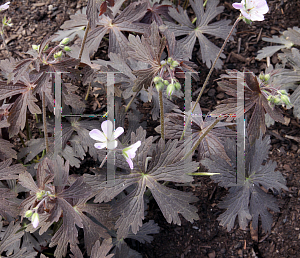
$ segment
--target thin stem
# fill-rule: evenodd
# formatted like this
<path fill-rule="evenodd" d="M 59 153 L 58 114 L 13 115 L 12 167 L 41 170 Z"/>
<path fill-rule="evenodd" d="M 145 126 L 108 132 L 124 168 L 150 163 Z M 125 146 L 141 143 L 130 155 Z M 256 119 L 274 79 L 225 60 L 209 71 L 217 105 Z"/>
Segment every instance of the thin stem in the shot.
<path fill-rule="evenodd" d="M 89 95 L 91 84 L 90 82 L 88 85 L 88 89 L 86 94 L 85 101 L 87 101 Z"/>
<path fill-rule="evenodd" d="M 24 147 L 26 147 L 25 143 L 20 133 L 18 133 L 18 135 L 20 139 L 23 146 Z"/>
<path fill-rule="evenodd" d="M 3 41 L 3 43 L 8 53 L 9 58 L 11 58 L 12 57 L 8 47 L 5 41 L 5 39 L 3 27 L 2 28 L 2 29 L 0 33 L 1 35 L 1 37 Z"/>
<path fill-rule="evenodd" d="M 59 45 L 55 47 L 54 47 L 50 52 L 46 58 L 45 62 L 47 62 L 49 58 L 55 51 L 57 49 L 61 46 Z"/>
<path fill-rule="evenodd" d="M 182 160 L 185 159 L 195 151 L 201 142 L 204 138 L 215 126 L 219 121 L 220 120 L 216 119 L 213 124 L 209 126 L 206 130 L 200 137 L 193 147 L 182 159 Z"/>
<path fill-rule="evenodd" d="M 47 154 L 49 153 L 49 149 L 48 136 L 47 131 L 46 116 L 46 112 L 45 97 L 45 93 L 43 90 L 42 99 L 42 103 L 43 117 L 43 121 L 44 135 L 46 148 L 46 152 Z"/>
<path fill-rule="evenodd" d="M 84 37 L 82 42 L 80 51 L 78 59 L 81 61 L 82 53 L 83 55 L 84 46 L 87 38 L 88 32 L 90 28 L 90 24 L 88 21 L 87 28 L 86 26 Z M 74 68 L 77 69 L 78 69 L 78 65 Z"/>
<path fill-rule="evenodd" d="M 161 132 L 161 137 L 164 141 L 165 140 L 164 129 L 164 114 L 163 99 L 163 91 L 161 90 L 159 90 L 159 98 L 160 112 L 160 116 Z"/>
<path fill-rule="evenodd" d="M 215 66 L 217 62 L 217 61 L 221 54 L 225 46 L 228 41 L 234 30 L 241 18 L 240 16 L 239 16 L 233 25 L 221 48 L 216 58 L 215 59 L 213 64 L 208 74 L 201 90 L 191 111 L 189 114 L 182 134 L 180 140 L 183 140 L 184 135 L 186 131 L 187 126 L 191 118 L 191 116 L 200 100 L 201 97 L 208 82 Z"/>
<path fill-rule="evenodd" d="M 99 167 L 100 168 L 102 168 L 104 165 L 107 159 L 107 155 L 106 155 Z"/>
<path fill-rule="evenodd" d="M 125 114 L 127 112 L 131 105 L 133 101 L 139 92 L 135 92 L 135 93 L 132 97 L 128 104 L 127 105 L 125 109 Z"/>

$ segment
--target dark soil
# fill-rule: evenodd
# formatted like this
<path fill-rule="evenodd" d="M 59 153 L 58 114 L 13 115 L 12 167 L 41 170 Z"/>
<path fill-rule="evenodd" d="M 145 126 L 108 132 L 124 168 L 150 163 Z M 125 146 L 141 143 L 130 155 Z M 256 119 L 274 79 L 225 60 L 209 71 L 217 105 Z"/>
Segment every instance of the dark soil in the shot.
<path fill-rule="evenodd" d="M 154 236 L 152 244 L 139 245 L 131 243 L 134 248 L 148 258 L 161 257 L 167 258 L 222 257 L 283 257 L 299 257 L 300 249 L 300 201 L 300 157 L 299 140 L 295 141 L 284 137 L 286 135 L 300 137 L 300 125 L 298 120 L 293 117 L 291 111 L 285 111 L 285 116 L 290 119 L 289 125 L 276 124 L 266 130 L 271 136 L 272 147 L 269 158 L 277 162 L 278 168 L 286 179 L 289 191 L 277 196 L 281 212 L 274 214 L 271 234 L 265 234 L 260 227 L 257 232 L 249 230 L 241 231 L 237 226 L 230 232 L 218 224 L 217 218 L 222 211 L 217 206 L 228 190 L 219 187 L 207 177 L 196 177 L 193 186 L 176 186 L 184 191 L 192 191 L 199 199 L 197 206 L 200 220 L 192 224 L 182 219 L 182 225 L 178 226 L 167 223 L 155 202 L 150 202 L 147 219 L 153 219 L 161 226 L 160 234 Z M 38 45 L 45 35 L 56 32 L 70 14 L 74 14 L 77 10 L 86 5 L 87 0 L 59 0 L 55 1 L 39 0 L 13 0 L 5 14 L 12 19 L 13 27 L 6 29 L 5 35 L 8 46 L 14 58 L 25 57 L 24 53 L 34 44 Z M 258 50 L 269 44 L 261 40 L 262 37 L 270 37 L 290 27 L 299 26 L 299 18 L 300 2 L 296 0 L 275 0 L 268 2 L 270 10 L 263 22 L 254 22 L 251 27 L 242 22 L 238 24 L 235 41 L 228 44 L 225 49 L 226 58 L 222 73 L 227 69 L 235 69 L 242 70 L 246 68 L 257 74 L 266 68 L 266 63 L 255 60 Z M 211 80 L 211 84 L 206 90 L 200 104 L 204 111 L 209 111 L 225 96 L 213 81 L 219 77 L 221 71 L 214 71 Z M 225 18 L 233 20 L 238 16 L 238 11 L 232 8 L 232 1 L 225 2 L 221 1 L 225 8 L 225 12 L 218 18 Z M 199 67 L 201 82 L 192 86 L 195 92 L 202 84 L 208 71 L 207 67 L 199 62 L 195 55 L 194 61 Z M 151 121 L 148 108 L 152 105 L 145 104 L 141 106 L 145 114 L 145 119 L 148 123 L 148 133 L 155 133 L 154 127 L 157 123 Z M 0 59 L 8 58 L 3 43 L 0 47 Z M 103 105 L 102 100 L 91 101 L 91 106 L 99 108 Z M 271 59 L 271 63 L 275 65 L 278 60 L 275 54 Z M 215 40 L 215 44 L 222 45 L 222 40 Z"/>

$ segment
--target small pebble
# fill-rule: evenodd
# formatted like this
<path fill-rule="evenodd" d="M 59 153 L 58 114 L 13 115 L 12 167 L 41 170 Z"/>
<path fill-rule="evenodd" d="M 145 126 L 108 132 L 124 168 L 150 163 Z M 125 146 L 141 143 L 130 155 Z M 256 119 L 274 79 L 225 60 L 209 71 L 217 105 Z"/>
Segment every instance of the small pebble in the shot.
<path fill-rule="evenodd" d="M 217 94 L 216 98 L 219 99 L 224 99 L 224 93 L 222 92 L 218 94 Z"/>
<path fill-rule="evenodd" d="M 196 226 L 192 226 L 192 228 L 197 230 L 200 229 Z"/>
<path fill-rule="evenodd" d="M 54 5 L 49 5 L 48 8 L 49 11 L 52 11 L 54 7 L 52 6 Z"/>
<path fill-rule="evenodd" d="M 210 89 L 208 92 L 208 96 L 213 97 L 215 94 L 216 90 L 214 89 Z"/>

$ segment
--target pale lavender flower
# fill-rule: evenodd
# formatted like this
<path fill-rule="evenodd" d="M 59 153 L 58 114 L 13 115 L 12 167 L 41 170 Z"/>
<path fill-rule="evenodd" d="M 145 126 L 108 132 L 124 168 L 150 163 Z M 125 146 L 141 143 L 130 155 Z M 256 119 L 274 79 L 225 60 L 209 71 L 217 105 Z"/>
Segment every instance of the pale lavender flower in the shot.
<path fill-rule="evenodd" d="M 102 122 L 101 127 L 103 132 L 97 129 L 93 129 L 93 130 L 89 132 L 90 137 L 95 140 L 100 142 L 101 143 L 96 143 L 94 144 L 95 148 L 100 149 L 102 149 L 106 147 L 108 149 L 114 149 L 116 148 L 118 143 L 116 140 L 124 131 L 123 127 L 118 127 L 113 133 L 113 123 L 109 120 L 105 120 L 107 121 Z"/>
<path fill-rule="evenodd" d="M 242 15 L 247 19 L 251 21 L 263 21 L 264 19 L 264 14 L 266 14 L 269 10 L 266 0 L 242 0 L 242 2 L 240 3 L 233 3 L 232 5 L 235 9 L 239 9 L 240 10 Z"/>
<path fill-rule="evenodd" d="M 122 151 L 122 153 L 125 158 L 131 169 L 133 169 L 133 164 L 132 159 L 136 156 L 136 152 L 139 147 L 140 147 L 141 143 L 141 141 L 137 141 L 137 142 L 133 144 L 128 147 L 124 148 Z"/>
<path fill-rule="evenodd" d="M 9 7 L 10 2 L 8 2 L 0 6 L 0 11 L 2 11 L 8 9 Z"/>
<path fill-rule="evenodd" d="M 31 220 L 32 222 L 33 227 L 36 228 L 38 226 L 39 222 L 39 217 L 38 213 L 34 213 L 32 216 Z"/>

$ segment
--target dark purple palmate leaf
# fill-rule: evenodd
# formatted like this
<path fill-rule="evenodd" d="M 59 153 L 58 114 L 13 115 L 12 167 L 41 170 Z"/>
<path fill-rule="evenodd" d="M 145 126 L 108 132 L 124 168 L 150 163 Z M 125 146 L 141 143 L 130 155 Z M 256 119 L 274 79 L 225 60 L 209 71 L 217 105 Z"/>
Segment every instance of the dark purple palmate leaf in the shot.
<path fill-rule="evenodd" d="M 37 253 L 37 252 L 30 251 L 28 252 L 25 247 L 20 247 L 19 245 L 19 250 L 13 254 L 11 254 L 9 250 L 12 245 L 17 244 L 18 241 L 19 243 L 21 238 L 24 234 L 24 232 L 25 231 L 21 230 L 21 226 L 19 222 L 13 223 L 15 222 L 11 221 L 8 227 L 4 228 L 2 228 L 2 221 L 0 227 L 0 231 L 2 231 L 5 229 L 5 232 L 0 242 L 0 254 L 1 254 L 5 251 L 7 251 L 5 257 L 14 258 L 21 258 L 19 257 L 26 258 L 32 258 L 36 257 Z"/>
<path fill-rule="evenodd" d="M 7 122 L 10 124 L 8 129 L 10 137 L 11 137 L 19 133 L 20 130 L 24 129 L 26 120 L 27 107 L 32 114 L 40 114 L 41 112 L 40 108 L 34 103 L 37 101 L 32 92 L 35 86 L 29 80 L 28 75 L 22 77 L 20 82 L 15 84 L 6 82 L 0 81 L 0 101 L 5 99 L 17 95 L 17 99 L 13 103 L 8 116 Z"/>
<path fill-rule="evenodd" d="M 51 239 L 50 247 L 57 245 L 54 256 L 60 258 L 66 255 L 68 244 L 73 245 L 78 244 L 77 234 L 78 235 L 76 226 L 83 228 L 82 219 L 78 213 L 73 207 L 71 202 L 73 199 L 86 198 L 91 195 L 91 188 L 84 182 L 82 177 L 77 178 L 67 189 L 69 173 L 69 162 L 64 163 L 63 159 L 61 157 L 57 156 L 55 160 L 44 159 L 40 164 L 38 169 L 37 176 L 38 186 L 34 181 L 31 175 L 27 172 L 22 173 L 19 177 L 20 184 L 30 190 L 31 195 L 21 203 L 21 207 L 23 208 L 22 213 L 23 215 L 28 210 L 32 210 L 40 201 L 44 201 L 44 206 L 40 206 L 39 211 L 41 219 L 36 230 L 39 228 L 43 231 L 47 230 L 52 223 L 58 221 L 61 216 L 63 222 L 61 226 Z M 41 196 L 43 192 L 41 200 L 36 196 Z"/>
<path fill-rule="evenodd" d="M 178 6 L 178 10 L 174 8 L 169 8 L 169 14 L 173 19 L 179 23 L 179 24 L 172 23 L 167 21 L 165 23 L 170 31 L 174 33 L 176 37 L 186 35 L 188 36 L 178 41 L 186 47 L 188 53 L 188 57 L 191 58 L 195 43 L 197 38 L 200 44 L 200 50 L 198 54 L 204 63 L 206 63 L 207 67 L 210 68 L 215 59 L 220 48 L 215 45 L 208 40 L 204 34 L 212 35 L 216 37 L 225 39 L 229 33 L 231 27 L 229 26 L 230 20 L 222 20 L 209 24 L 218 14 L 222 13 L 224 6 L 217 6 L 220 2 L 217 0 L 208 0 L 204 11 L 203 0 L 190 0 L 190 4 L 196 15 L 197 18 L 195 26 L 191 21 L 186 12 L 181 6 Z M 214 68 L 218 69 L 222 67 L 222 62 L 219 58 Z M 225 55 L 222 52 L 221 57 L 225 59 Z"/>
<path fill-rule="evenodd" d="M 131 72 L 137 77 L 134 87 L 131 89 L 135 92 L 140 91 L 143 87 L 146 89 L 152 84 L 153 79 L 162 68 L 160 63 L 161 59 L 161 56 L 166 45 L 166 41 L 165 37 L 161 39 L 159 32 L 157 24 L 153 22 L 150 27 L 148 31 L 141 38 L 138 36 L 129 35 L 129 49 L 128 53 L 130 57 L 136 60 L 149 64 L 152 67 L 148 68 L 139 70 Z"/>
<path fill-rule="evenodd" d="M 181 224 L 178 212 L 186 219 L 191 222 L 198 219 L 197 209 L 188 203 L 197 202 L 197 198 L 190 193 L 186 193 L 166 187 L 158 182 L 162 181 L 185 182 L 191 182 L 193 178 L 186 174 L 197 170 L 197 162 L 186 162 L 183 158 L 185 154 L 185 145 L 178 146 L 178 140 L 170 141 L 165 144 L 161 139 L 156 149 L 152 154 L 151 162 L 148 165 L 149 158 L 147 158 L 148 153 L 151 149 L 153 137 L 146 138 L 145 131 L 140 127 L 136 133 L 131 133 L 131 144 L 140 140 L 142 143 L 136 153 L 136 157 L 133 159 L 134 167 L 130 174 L 116 176 L 115 182 L 93 182 L 93 187 L 95 186 L 99 189 L 106 189 L 96 194 L 95 202 L 110 201 L 125 189 L 132 185 L 134 187 L 128 195 L 113 206 L 112 216 L 120 216 L 116 223 L 117 233 L 118 239 L 127 238 L 130 228 L 135 235 L 141 226 L 144 218 L 144 193 L 148 187 L 157 202 L 164 216 L 169 223 Z"/>
<path fill-rule="evenodd" d="M 227 115 L 232 114 L 236 114 L 236 118 L 240 118 L 244 111 L 248 115 L 252 113 L 248 125 L 247 130 L 249 137 L 250 144 L 252 143 L 260 136 L 260 130 L 263 134 L 266 132 L 265 117 L 265 113 L 269 114 L 272 119 L 279 122 L 284 123 L 285 121 L 281 111 L 278 107 L 271 108 L 267 99 L 261 92 L 259 80 L 257 78 L 252 72 L 248 71 L 242 73 L 235 70 L 227 70 L 227 75 L 221 75 L 222 80 L 218 84 L 223 91 L 227 94 L 234 97 L 233 98 L 229 98 L 221 101 L 221 104 L 216 107 L 212 113 L 216 114 Z M 244 87 L 244 110 L 241 106 L 237 111 L 237 83 L 244 83 L 245 80 L 245 88 L 243 85 L 239 85 L 238 87 Z M 233 119 L 233 117 L 229 117 L 228 121 Z M 252 111 L 253 112 L 249 112 L 251 108 Z"/>
<path fill-rule="evenodd" d="M 219 216 L 220 224 L 226 227 L 229 232 L 232 229 L 237 216 L 238 218 L 240 227 L 245 230 L 251 218 L 253 228 L 256 229 L 258 225 L 258 220 L 260 215 L 263 228 L 265 232 L 270 232 L 272 224 L 272 215 L 269 213 L 268 208 L 278 213 L 279 209 L 276 200 L 273 196 L 268 194 L 260 188 L 261 186 L 268 190 L 281 192 L 281 189 L 288 190 L 285 179 L 279 171 L 275 171 L 277 163 L 269 160 L 265 165 L 262 165 L 264 160 L 267 159 L 270 146 L 270 139 L 268 135 L 263 139 L 261 134 L 252 146 L 247 139 L 245 159 L 245 174 L 243 174 L 241 168 L 236 168 L 236 144 L 234 140 L 228 138 L 225 143 L 225 149 L 227 154 L 230 158 L 230 164 L 219 156 L 212 156 L 200 162 L 207 168 L 209 172 L 218 173 L 211 178 L 225 188 L 230 186 L 229 193 L 219 205 L 220 208 L 227 209 L 224 213 Z"/>
<path fill-rule="evenodd" d="M 89 32 L 83 52 L 81 60 L 82 63 L 90 64 L 90 56 L 96 52 L 99 46 L 101 41 L 105 34 L 109 33 L 109 53 L 113 52 L 119 54 L 123 57 L 128 57 L 127 51 L 128 39 L 123 35 L 122 31 L 135 32 L 140 33 L 144 33 L 144 31 L 149 25 L 138 22 L 143 16 L 146 12 L 147 4 L 145 3 L 132 3 L 124 9 L 119 16 L 111 18 L 108 15 L 102 14 L 97 23 L 98 27 L 97 27 Z M 77 52 L 76 50 L 72 55 L 78 57 L 79 53 L 79 48 Z"/>
<path fill-rule="evenodd" d="M 163 25 L 163 21 L 160 15 L 170 22 L 174 21 L 168 13 L 168 8 L 173 6 L 169 5 L 160 5 L 160 4 L 156 2 L 152 5 L 151 4 L 149 0 L 147 0 L 147 5 L 148 3 L 147 10 L 147 11 L 145 15 L 141 20 L 140 22 L 143 23 L 151 24 L 154 21 L 159 26 Z"/>
<path fill-rule="evenodd" d="M 6 220 L 10 221 L 14 218 L 18 217 L 20 211 L 18 201 L 16 197 L 17 197 L 17 193 L 14 192 L 7 188 L 0 188 L 0 213 Z"/>

